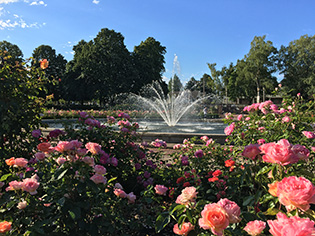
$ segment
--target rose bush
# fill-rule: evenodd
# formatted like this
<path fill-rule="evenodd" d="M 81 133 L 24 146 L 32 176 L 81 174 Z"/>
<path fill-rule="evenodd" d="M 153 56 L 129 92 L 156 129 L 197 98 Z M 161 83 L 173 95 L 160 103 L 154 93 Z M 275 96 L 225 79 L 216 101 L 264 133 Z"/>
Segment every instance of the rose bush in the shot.
<path fill-rule="evenodd" d="M 152 235 L 239 235 L 314 235 L 315 206 L 315 186 L 314 139 L 303 131 L 314 132 L 314 101 L 304 101 L 299 95 L 295 100 L 285 100 L 280 108 L 269 101 L 246 107 L 244 113 L 233 120 L 231 115 L 226 116 L 227 122 L 231 124 L 227 130 L 228 137 L 225 145 L 219 145 L 213 140 L 205 136 L 184 141 L 174 146 L 175 151 L 170 159 L 163 158 L 163 149 L 167 144 L 162 140 L 156 140 L 149 144 L 141 143 L 137 131 L 138 125 L 125 113 L 120 113 L 115 117 L 109 116 L 106 122 L 102 123 L 88 113 L 80 112 L 78 122 L 75 126 L 51 132 L 46 136 L 39 130 L 31 131 L 28 139 L 31 156 L 5 156 L 2 164 L 6 167 L 0 178 L 0 226 L 4 233 L 15 235 Z M 114 122 L 119 128 L 118 133 L 111 128 Z"/>

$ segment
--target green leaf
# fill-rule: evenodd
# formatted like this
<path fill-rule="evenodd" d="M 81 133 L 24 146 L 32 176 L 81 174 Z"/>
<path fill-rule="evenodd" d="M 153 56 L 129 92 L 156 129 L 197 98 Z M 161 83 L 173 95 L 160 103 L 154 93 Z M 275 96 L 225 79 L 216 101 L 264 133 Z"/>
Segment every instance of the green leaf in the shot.
<path fill-rule="evenodd" d="M 117 177 L 114 177 L 110 179 L 110 181 L 109 179 L 107 183 L 111 183 L 113 181 L 117 179 Z"/>
<path fill-rule="evenodd" d="M 250 196 L 246 198 L 245 199 L 243 202 L 243 206 L 247 206 L 251 204 L 254 200 L 255 197 L 254 196 Z"/>
<path fill-rule="evenodd" d="M 274 166 L 266 166 L 261 169 L 260 170 L 257 174 L 256 177 L 258 177 L 258 176 L 266 173 L 270 171 L 273 167 Z"/>
<path fill-rule="evenodd" d="M 184 210 L 185 212 L 186 206 L 184 205 L 178 205 L 175 207 L 174 208 L 170 213 L 170 215 L 174 215 L 173 214 L 175 211 L 179 213 L 177 214 L 181 214 Z"/>
<path fill-rule="evenodd" d="M 169 224 L 170 220 L 170 216 L 168 212 L 165 212 L 161 214 L 157 217 L 155 227 L 156 232 L 158 233 L 164 228 L 165 228 L 166 225 Z"/>
<path fill-rule="evenodd" d="M 268 210 L 264 212 L 264 215 L 273 215 L 271 216 L 275 215 L 280 212 L 280 210 L 276 208 L 268 208 L 270 209 L 266 209 Z"/>
<path fill-rule="evenodd" d="M 8 176 L 9 177 L 13 175 L 10 173 L 9 174 L 3 175 L 0 180 L 0 181 L 4 181 L 7 180 Z"/>
<path fill-rule="evenodd" d="M 68 171 L 68 169 L 64 170 L 58 177 L 57 180 L 60 180 L 62 177 L 63 179 L 63 177 Z"/>

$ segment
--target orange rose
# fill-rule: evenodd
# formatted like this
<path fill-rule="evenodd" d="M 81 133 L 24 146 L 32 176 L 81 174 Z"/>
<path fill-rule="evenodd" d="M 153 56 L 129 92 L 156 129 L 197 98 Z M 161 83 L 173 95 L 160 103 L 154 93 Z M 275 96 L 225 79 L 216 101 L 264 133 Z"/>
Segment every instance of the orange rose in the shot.
<path fill-rule="evenodd" d="M 46 60 L 48 59 L 44 59 L 40 61 L 40 68 L 42 69 L 46 69 L 48 66 L 49 62 Z"/>
<path fill-rule="evenodd" d="M 4 233 L 8 232 L 11 228 L 11 224 L 12 224 L 11 222 L 3 221 L 1 222 L 0 223 L 0 233 Z"/>
<path fill-rule="evenodd" d="M 277 191 L 278 181 L 275 182 L 271 184 L 268 184 L 269 189 L 268 192 L 273 196 L 277 197 Z"/>
<path fill-rule="evenodd" d="M 9 158 L 11 159 L 6 159 L 5 161 L 8 166 L 13 166 L 15 163 L 15 158 L 13 157 Z"/>

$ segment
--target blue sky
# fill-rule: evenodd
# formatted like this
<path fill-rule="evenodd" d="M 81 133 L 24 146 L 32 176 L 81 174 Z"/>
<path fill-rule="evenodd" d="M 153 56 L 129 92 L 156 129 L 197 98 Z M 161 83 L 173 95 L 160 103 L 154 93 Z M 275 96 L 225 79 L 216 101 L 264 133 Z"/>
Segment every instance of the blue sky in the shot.
<path fill-rule="evenodd" d="M 217 63 L 217 69 L 243 58 L 250 48 L 250 43 L 255 36 L 267 35 L 267 40 L 272 41 L 275 47 L 286 46 L 292 41 L 297 39 L 306 34 L 312 37 L 315 33 L 315 0 L 189 0 L 41 0 L 0 0 L 0 41 L 5 40 L 18 45 L 23 52 L 25 58 L 30 57 L 34 49 L 43 44 L 51 46 L 68 60 L 72 59 L 72 46 L 76 44 L 83 39 L 87 41 L 93 39 L 102 28 L 109 28 L 121 33 L 125 38 L 125 44 L 129 51 L 149 37 L 153 37 L 166 47 L 165 64 L 166 71 L 163 75 L 168 78 L 172 76 L 174 55 L 177 54 L 180 67 L 180 79 L 185 83 L 193 76 L 199 80 L 204 73 L 211 73 L 206 63 Z"/>

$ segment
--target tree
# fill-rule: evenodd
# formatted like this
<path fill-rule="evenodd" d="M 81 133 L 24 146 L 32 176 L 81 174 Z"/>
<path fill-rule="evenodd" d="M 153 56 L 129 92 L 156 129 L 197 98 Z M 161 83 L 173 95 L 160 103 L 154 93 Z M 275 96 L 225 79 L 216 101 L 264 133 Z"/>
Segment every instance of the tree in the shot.
<path fill-rule="evenodd" d="M 297 40 L 295 40 L 289 43 L 289 47 L 281 46 L 281 49 L 279 51 L 279 64 L 280 74 L 283 74 L 284 78 L 281 82 L 284 88 L 286 88 L 293 95 L 300 93 L 304 95 L 311 96 L 315 93 L 315 63 L 314 65 L 315 57 L 315 35 L 313 36 L 304 35 Z"/>
<path fill-rule="evenodd" d="M 57 55 L 55 49 L 48 45 L 42 45 L 33 50 L 33 55 L 32 53 L 33 59 L 32 64 L 37 66 L 38 68 L 39 66 L 39 61 L 44 60 L 42 59 L 47 59 L 49 63 L 49 67 L 45 70 L 47 78 L 51 81 L 53 81 L 56 83 L 52 83 L 47 87 L 48 91 L 48 94 L 53 94 L 54 96 L 54 100 L 58 100 L 61 96 L 62 94 L 61 89 L 58 83 L 58 82 L 62 81 L 64 76 L 67 62 L 61 54 Z"/>
<path fill-rule="evenodd" d="M 7 63 L 12 64 L 10 65 L 15 65 L 16 62 L 21 63 L 23 60 L 23 54 L 19 47 L 16 45 L 4 40 L 5 41 L 0 41 L 0 51 L 3 52 L 7 52 L 8 56 L 6 58 Z"/>
<path fill-rule="evenodd" d="M 168 84 L 168 90 L 171 91 L 178 92 L 182 90 L 183 88 L 183 86 L 179 78 L 175 73 L 173 77 L 174 78 L 171 78 Z"/>
<path fill-rule="evenodd" d="M 133 64 L 136 69 L 136 75 L 135 79 L 133 83 L 133 92 L 139 91 L 141 87 L 154 81 L 158 81 L 163 86 L 164 82 L 162 80 L 162 74 L 166 71 L 164 66 L 165 62 L 164 54 L 166 53 L 166 47 L 162 46 L 160 42 L 156 41 L 153 37 L 149 37 L 144 41 L 141 42 L 139 46 L 135 46 L 132 54 L 132 58 Z"/>
<path fill-rule="evenodd" d="M 236 85 L 237 77 L 236 66 L 233 65 L 233 63 L 230 63 L 229 67 L 223 66 L 220 73 L 222 77 L 222 80 L 224 84 L 225 92 L 225 96 L 229 97 L 231 100 L 236 101 L 237 99 L 238 98 L 242 96 L 240 92 L 241 92 L 239 88 Z"/>
<path fill-rule="evenodd" d="M 67 70 L 67 83 L 69 84 L 70 80 L 77 80 L 78 83 L 75 82 L 77 86 L 84 86 L 84 88 L 88 90 L 89 95 L 88 100 L 94 99 L 99 101 L 102 104 L 109 103 L 111 105 L 116 94 L 124 92 L 130 88 L 129 74 L 131 66 L 130 54 L 127 49 L 124 43 L 124 38 L 121 34 L 106 28 L 101 30 L 95 38 L 89 42 L 82 41 L 74 47 L 75 55 Z M 75 76 L 74 78 L 69 78 L 70 75 Z M 81 96 L 81 101 L 86 98 Z"/>
<path fill-rule="evenodd" d="M 191 77 L 189 81 L 186 83 L 185 88 L 187 90 L 189 90 L 193 91 L 198 90 L 198 88 L 200 85 L 200 81 L 198 81 L 193 77 Z"/>
<path fill-rule="evenodd" d="M 257 95 L 257 102 L 260 102 L 260 92 L 263 87 L 268 93 L 273 90 L 277 83 L 276 78 L 272 75 L 276 70 L 276 61 L 277 49 L 273 45 L 271 41 L 265 41 L 266 37 L 265 35 L 261 37 L 255 36 L 251 43 L 251 47 L 249 53 L 245 55 L 244 60 L 245 66 L 242 67 L 243 71 L 241 72 L 243 77 L 246 77 L 246 81 L 250 83 L 255 83 L 256 87 Z"/>
<path fill-rule="evenodd" d="M 222 80 L 220 76 L 220 71 L 217 71 L 215 67 L 216 67 L 216 63 L 207 63 L 208 66 L 210 70 L 211 74 L 210 80 L 208 80 L 208 87 L 212 89 L 212 93 L 216 94 L 221 96 L 224 89 L 224 85 Z"/>

